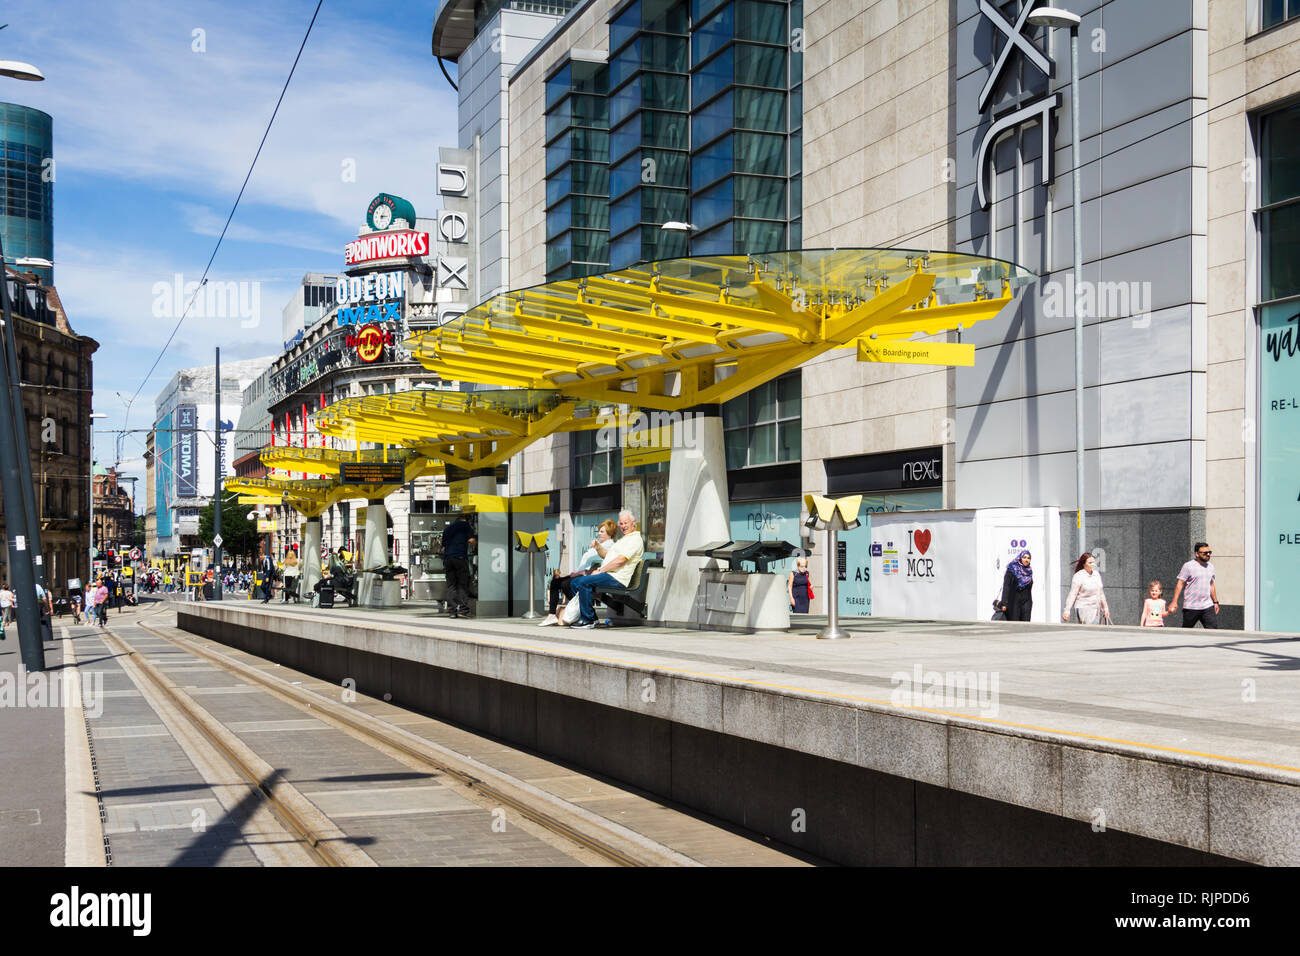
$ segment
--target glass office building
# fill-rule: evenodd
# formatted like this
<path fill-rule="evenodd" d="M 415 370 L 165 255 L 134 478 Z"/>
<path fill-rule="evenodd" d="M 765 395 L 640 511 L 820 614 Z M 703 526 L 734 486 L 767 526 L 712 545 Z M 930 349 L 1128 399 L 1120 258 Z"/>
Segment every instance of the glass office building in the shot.
<path fill-rule="evenodd" d="M 0 179 L 0 187 L 3 191 L 3 214 L 0 225 L 3 235 L 5 257 L 10 261 L 31 257 L 53 261 L 52 197 L 54 173 L 52 155 L 52 117 L 43 111 L 8 103 L 0 103 L 0 139 L 2 143 L 3 175 Z M 53 284 L 52 268 L 33 268 L 44 284 Z"/>
<path fill-rule="evenodd" d="M 800 247 L 802 87 L 802 3 L 755 0 L 631 0 L 614 8 L 608 18 L 608 62 L 595 62 L 594 51 L 573 50 L 550 72 L 546 84 L 547 277 L 559 279 L 626 267 L 640 262 L 686 255 L 777 250 Z M 689 223 L 693 234 L 661 228 L 667 222 Z"/>

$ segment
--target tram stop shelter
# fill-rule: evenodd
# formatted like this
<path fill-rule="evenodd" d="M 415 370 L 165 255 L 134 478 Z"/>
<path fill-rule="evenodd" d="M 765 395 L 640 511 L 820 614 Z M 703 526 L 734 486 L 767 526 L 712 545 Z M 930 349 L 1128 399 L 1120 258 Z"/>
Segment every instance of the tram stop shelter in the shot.
<path fill-rule="evenodd" d="M 460 392 L 428 390 L 345 399 L 318 413 L 320 432 L 357 443 L 358 452 L 264 448 L 264 464 L 322 476 L 314 480 L 229 480 L 227 488 L 251 494 L 277 494 L 310 519 L 338 500 L 363 497 L 374 504 L 397 485 L 348 483 L 348 456 L 364 455 L 401 463 L 403 480 L 451 467 L 469 473 L 466 504 L 484 514 L 507 516 L 489 535 L 480 527 L 479 554 L 500 552 L 512 570 L 499 594 L 514 598 L 480 603 L 480 613 L 523 613 L 528 592 L 525 561 L 512 562 L 511 531 L 539 532 L 544 495 L 498 499 L 491 469 L 551 433 L 651 422 L 670 451 L 661 547 L 662 567 L 647 568 L 646 620 L 675 625 L 752 629 L 789 626 L 783 581 L 776 575 L 749 574 L 743 598 L 713 583 L 706 592 L 700 572 L 711 560 L 686 552 L 730 537 L 721 404 L 832 349 L 855 348 L 858 361 L 973 366 L 975 346 L 959 342 L 961 329 L 996 316 L 1034 276 L 1014 263 L 967 254 L 897 249 L 833 249 L 680 258 L 513 291 L 488 299 L 448 325 L 415 334 L 404 343 L 425 367 L 446 380 L 477 384 L 482 390 Z M 315 549 L 306 540 L 303 552 L 319 554 L 319 521 Z M 491 574 L 480 575 L 480 598 Z M 382 446 L 361 451 L 361 442 Z"/>

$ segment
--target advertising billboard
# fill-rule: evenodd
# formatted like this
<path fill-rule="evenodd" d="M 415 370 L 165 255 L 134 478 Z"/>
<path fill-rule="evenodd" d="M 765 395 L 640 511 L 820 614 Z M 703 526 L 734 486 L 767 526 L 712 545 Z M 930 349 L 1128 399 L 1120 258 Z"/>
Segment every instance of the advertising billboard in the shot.
<path fill-rule="evenodd" d="M 157 463 L 155 468 L 156 536 L 160 539 L 170 539 L 172 535 L 171 505 L 173 498 L 173 436 L 171 431 L 173 418 L 171 414 L 166 414 L 157 423 L 155 435 L 155 454 Z"/>
<path fill-rule="evenodd" d="M 1270 631 L 1300 631 L 1300 611 L 1292 593 L 1300 574 L 1300 389 L 1296 384 L 1300 367 L 1300 315 L 1295 302 L 1270 305 L 1263 310 L 1261 332 L 1264 348 L 1260 357 L 1259 512 L 1260 561 L 1259 566 L 1259 628 Z"/>
<path fill-rule="evenodd" d="M 191 404 L 177 406 L 175 413 L 175 446 L 174 465 L 178 498 L 190 498 L 197 497 L 199 493 L 197 420 L 198 414 L 196 405 Z"/>

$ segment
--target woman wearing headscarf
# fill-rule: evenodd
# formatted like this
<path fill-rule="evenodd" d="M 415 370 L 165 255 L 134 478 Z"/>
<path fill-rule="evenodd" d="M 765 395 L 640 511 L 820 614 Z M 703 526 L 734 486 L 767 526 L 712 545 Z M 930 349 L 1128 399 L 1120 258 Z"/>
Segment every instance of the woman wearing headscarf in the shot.
<path fill-rule="evenodd" d="M 1022 550 L 1013 562 L 1009 564 L 1004 576 L 1002 594 L 998 609 L 1004 612 L 1008 621 L 1030 621 L 1032 609 L 1032 595 L 1033 577 L 1031 565 L 1031 553 L 1027 550 Z"/>

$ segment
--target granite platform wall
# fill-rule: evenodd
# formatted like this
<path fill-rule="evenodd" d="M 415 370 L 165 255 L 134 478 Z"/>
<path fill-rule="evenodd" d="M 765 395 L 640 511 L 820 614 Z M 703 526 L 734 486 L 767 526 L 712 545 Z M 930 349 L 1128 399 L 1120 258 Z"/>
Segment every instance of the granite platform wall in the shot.
<path fill-rule="evenodd" d="M 392 702 L 619 781 L 835 862 L 854 865 L 1231 865 L 1244 861 L 1286 862 L 1257 848 L 1278 845 L 1251 815 L 1254 797 L 1239 787 L 1292 790 L 1288 787 L 1004 734 L 876 713 L 857 708 L 565 657 L 553 657 L 460 640 L 387 633 L 358 626 L 298 620 L 305 633 L 286 635 L 290 621 L 254 611 L 204 606 L 179 611 L 179 627 L 329 681 L 356 680 L 356 691 Z M 1109 826 L 1096 830 L 1092 807 L 1100 801 L 1109 808 Z"/>

